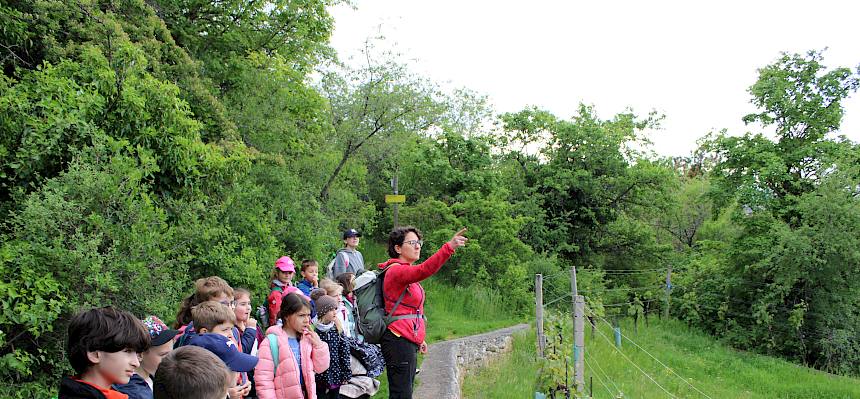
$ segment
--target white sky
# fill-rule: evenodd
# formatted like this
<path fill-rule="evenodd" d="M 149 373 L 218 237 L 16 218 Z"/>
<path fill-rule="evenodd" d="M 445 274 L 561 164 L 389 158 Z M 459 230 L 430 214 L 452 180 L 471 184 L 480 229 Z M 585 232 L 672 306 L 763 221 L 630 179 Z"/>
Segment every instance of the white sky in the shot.
<path fill-rule="evenodd" d="M 331 10 L 337 25 L 331 42 L 343 60 L 356 53 L 367 37 L 381 34 L 387 38 L 381 45 L 405 53 L 412 70 L 450 87 L 466 87 L 488 96 L 498 112 L 518 111 L 529 105 L 538 105 L 565 119 L 571 116 L 580 101 L 594 105 L 599 116 L 606 119 L 630 106 L 641 116 L 653 109 L 666 115 L 661 130 L 650 135 L 658 155 L 690 155 L 698 138 L 713 130 L 727 128 L 732 135 L 761 129 L 756 126 L 745 127 L 740 118 L 754 111 L 747 89 L 757 79 L 757 69 L 775 61 L 780 51 L 801 52 L 828 47 L 823 63 L 829 67 L 846 66 L 855 70 L 860 62 L 860 24 L 857 20 L 860 2 L 823 0 L 809 1 L 616 1 L 536 0 L 526 1 L 444 0 L 424 1 L 402 0 L 355 0 L 356 10 L 342 5 Z M 844 105 L 846 113 L 840 133 L 860 142 L 860 94 L 856 93 Z"/>

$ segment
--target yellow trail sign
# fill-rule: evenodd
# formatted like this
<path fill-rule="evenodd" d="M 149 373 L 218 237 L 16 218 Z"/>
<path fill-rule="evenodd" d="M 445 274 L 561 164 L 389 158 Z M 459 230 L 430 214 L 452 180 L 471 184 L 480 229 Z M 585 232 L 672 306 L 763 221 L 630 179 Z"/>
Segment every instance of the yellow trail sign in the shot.
<path fill-rule="evenodd" d="M 406 199 L 406 195 L 386 195 L 385 198 L 385 202 L 390 204 L 393 203 L 405 203 Z"/>

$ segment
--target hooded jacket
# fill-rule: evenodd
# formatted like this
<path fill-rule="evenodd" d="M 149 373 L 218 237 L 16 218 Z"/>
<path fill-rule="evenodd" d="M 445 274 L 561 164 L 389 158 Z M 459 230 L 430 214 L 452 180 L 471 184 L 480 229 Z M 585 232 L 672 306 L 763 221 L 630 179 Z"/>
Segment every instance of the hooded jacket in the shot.
<path fill-rule="evenodd" d="M 266 330 L 266 336 L 260 344 L 258 351 L 259 361 L 254 371 L 257 397 L 261 399 L 302 398 L 302 389 L 298 372 L 298 367 L 291 349 L 286 332 L 279 326 L 272 326 Z M 329 352 L 328 345 L 322 341 L 319 346 L 313 346 L 310 340 L 306 338 L 299 340 L 302 366 L 301 370 L 306 392 L 309 398 L 316 398 L 315 374 L 324 372 L 329 366 Z M 273 361 L 268 334 L 275 334 L 278 342 L 278 359 Z M 274 369 L 274 361 L 278 362 L 277 375 Z"/>
<path fill-rule="evenodd" d="M 357 250 L 346 248 L 341 248 L 336 252 L 335 259 L 332 269 L 332 279 L 345 272 L 353 272 L 356 277 L 364 272 L 365 270 L 363 255 Z M 344 257 L 347 257 L 348 266 L 344 262 Z"/>
<path fill-rule="evenodd" d="M 436 273 L 454 252 L 454 248 L 447 241 L 438 251 L 424 262 L 417 265 L 406 263 L 399 259 L 394 258 L 378 265 L 380 269 L 391 266 L 386 272 L 383 287 L 386 313 L 392 316 L 415 314 L 424 315 L 425 292 L 420 282 Z M 400 336 L 418 345 L 424 341 L 426 334 L 426 319 L 418 318 L 396 320 L 389 324 L 388 329 Z M 406 293 L 400 304 L 392 315 L 391 311 L 393 306 L 405 289 Z"/>

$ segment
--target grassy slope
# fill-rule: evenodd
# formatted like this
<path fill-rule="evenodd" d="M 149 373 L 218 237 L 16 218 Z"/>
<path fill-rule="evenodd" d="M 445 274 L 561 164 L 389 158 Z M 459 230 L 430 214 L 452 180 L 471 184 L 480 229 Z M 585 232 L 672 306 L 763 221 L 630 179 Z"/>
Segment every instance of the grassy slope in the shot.
<path fill-rule="evenodd" d="M 452 287 L 436 281 L 432 277 L 422 283 L 427 295 L 425 309 L 428 320 L 427 342 L 431 343 L 485 332 L 513 325 L 521 322 L 525 319 L 508 315 L 506 310 L 499 306 L 502 302 L 498 293 L 476 287 Z M 376 270 L 376 264 L 388 259 L 385 246 L 364 239 L 359 248 L 367 263 L 365 267 L 370 270 Z M 375 397 L 388 398 L 386 375 L 378 377 L 382 383 L 379 392 Z M 420 385 L 420 373 L 416 383 Z M 419 355 L 419 364 L 423 359 Z"/>
<path fill-rule="evenodd" d="M 860 398 L 860 380 L 835 376 L 799 366 L 779 359 L 737 351 L 723 346 L 706 334 L 690 329 L 678 321 L 653 322 L 649 328 L 640 325 L 639 334 L 633 334 L 631 325 L 625 325 L 623 332 L 635 342 L 683 377 L 691 384 L 711 398 Z M 586 332 L 586 359 L 591 367 L 586 367 L 586 384 L 593 375 L 595 398 L 615 398 L 619 390 L 628 398 L 663 398 L 670 397 L 633 366 L 597 333 L 592 337 L 587 327 Z M 516 340 L 513 354 L 497 362 L 481 373 L 467 378 L 463 388 L 465 398 L 520 397 L 533 391 L 535 377 L 531 365 L 534 348 L 534 333 L 528 337 Z M 705 398 L 692 388 L 625 339 L 622 345 L 624 353 L 677 398 Z M 603 324 L 599 330 L 612 342 L 612 335 L 609 326 Z M 615 385 L 609 382 L 600 383 L 598 377 L 605 378 L 598 368 L 598 363 Z M 502 393 L 490 394 L 485 387 L 492 387 Z M 507 395 L 502 392 L 513 392 L 518 388 L 523 394 Z"/>

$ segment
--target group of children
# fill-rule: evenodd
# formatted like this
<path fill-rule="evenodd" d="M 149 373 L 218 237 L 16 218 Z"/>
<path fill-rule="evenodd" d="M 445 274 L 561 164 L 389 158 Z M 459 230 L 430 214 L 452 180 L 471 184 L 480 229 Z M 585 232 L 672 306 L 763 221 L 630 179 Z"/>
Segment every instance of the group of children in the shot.
<path fill-rule="evenodd" d="M 225 398 L 295 399 L 340 398 L 342 387 L 357 381 L 359 388 L 352 391 L 355 397 L 373 395 L 379 384 L 372 379 L 381 373 L 384 366 L 378 347 L 364 343 L 356 328 L 352 290 L 355 277 L 351 272 L 338 275 L 335 280 L 318 278 L 319 266 L 314 260 L 303 260 L 301 267 L 302 280 L 294 287 L 295 264 L 291 258 L 283 256 L 274 263 L 269 294 L 260 314 L 269 326 L 263 334 L 252 316 L 251 293 L 245 289 L 234 289 L 224 280 L 216 276 L 198 279 L 193 293 L 182 302 L 172 329 L 154 315 L 140 321 L 127 312 L 111 307 L 96 308 L 74 315 L 68 329 L 67 354 L 76 375 L 62 379 L 58 399 L 96 398 L 113 399 L 202 399 Z"/>

